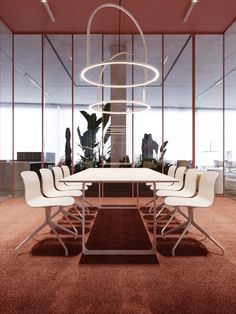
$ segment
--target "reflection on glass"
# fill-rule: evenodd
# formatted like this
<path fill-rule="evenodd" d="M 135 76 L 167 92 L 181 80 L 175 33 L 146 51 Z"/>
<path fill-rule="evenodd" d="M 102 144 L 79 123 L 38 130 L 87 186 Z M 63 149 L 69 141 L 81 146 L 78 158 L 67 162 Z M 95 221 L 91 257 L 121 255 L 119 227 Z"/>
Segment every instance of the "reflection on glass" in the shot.
<path fill-rule="evenodd" d="M 229 28 L 225 34 L 225 94 L 225 158 L 225 194 L 231 197 L 236 198 L 236 146 L 235 141 L 236 125 L 235 120 L 236 122 L 236 94 L 236 47 L 236 21 L 230 28 Z"/>
<path fill-rule="evenodd" d="M 44 102 L 45 106 L 44 115 L 44 147 L 45 157 L 50 156 L 50 163 L 54 163 L 58 165 L 66 163 L 66 146 L 69 133 L 71 137 L 72 129 L 72 98 L 71 94 L 72 88 L 72 35 L 44 35 L 44 41 Z M 68 164 L 68 156 L 67 159 L 67 165 L 72 166 Z"/>
<path fill-rule="evenodd" d="M 110 119 L 109 131 L 105 133 L 108 135 L 104 139 L 104 154 L 106 151 L 105 164 L 109 164 L 112 166 L 117 167 L 130 166 L 132 159 L 132 144 L 128 146 L 132 139 L 132 120 L 130 120 L 126 111 L 131 110 L 132 105 L 128 103 L 128 101 L 132 99 L 132 88 L 104 88 L 104 100 L 109 102 L 109 100 L 127 100 L 127 104 L 119 103 L 112 103 L 110 108 L 111 112 L 124 112 L 124 114 L 111 114 Z M 132 61 L 132 35 L 104 35 L 104 57 L 105 61 L 113 60 L 114 61 Z M 130 66 L 120 65 L 113 65 L 111 66 L 107 66 L 104 71 L 104 82 L 107 84 L 113 84 L 124 85 L 132 83 L 132 69 Z M 115 56 L 120 53 L 122 54 L 117 57 L 113 58 Z M 128 105 L 130 109 L 126 109 Z M 128 118 L 130 123 L 128 125 Z"/>
<path fill-rule="evenodd" d="M 41 88 L 41 35 L 14 35 L 14 45 L 15 49 L 14 53 L 15 69 L 14 77 L 15 95 L 15 105 L 14 134 L 15 141 L 14 154 L 15 163 L 14 164 L 14 183 L 15 195 L 22 195 L 23 191 L 23 183 L 19 173 L 24 170 L 32 170 L 37 171 L 41 165 L 42 135 L 41 100 L 42 89 Z"/>
<path fill-rule="evenodd" d="M 180 161 L 185 161 L 186 165 L 191 165 L 192 157 L 192 38 L 188 35 L 164 35 L 164 52 L 165 72 L 164 76 L 165 96 L 164 127 L 164 136 L 166 141 L 168 141 L 167 150 L 165 156 L 166 161 L 173 163 Z"/>
<path fill-rule="evenodd" d="M 0 21 L 0 202 L 4 200 L 12 195 L 12 128 L 12 76 L 11 78 L 12 70 L 12 35 L 9 29 Z"/>
<path fill-rule="evenodd" d="M 214 167 L 223 169 L 223 108 L 222 95 L 223 91 L 222 76 L 222 49 L 223 39 L 221 35 L 198 35 L 196 38 L 196 165 L 200 168 L 205 168 Z"/>
<path fill-rule="evenodd" d="M 75 79 L 74 92 L 74 101 L 75 105 L 74 120 L 74 149 L 75 171 L 82 170 L 86 168 L 101 166 L 102 152 L 102 114 L 98 113 L 94 113 L 88 109 L 89 106 L 97 101 L 98 92 L 102 96 L 101 88 L 97 88 L 82 81 L 80 77 L 80 73 L 87 63 L 86 54 L 86 35 L 74 35 L 74 75 Z M 102 35 L 91 35 L 91 64 L 101 61 L 102 57 Z"/>
<path fill-rule="evenodd" d="M 159 35 L 146 35 L 145 38 L 147 43 L 148 59 L 148 63 L 154 65 L 159 71 L 160 75 L 157 81 L 146 87 L 146 103 L 151 106 L 151 110 L 143 113 L 134 115 L 134 161 L 137 166 L 156 168 L 161 171 L 161 157 L 160 148 L 162 144 L 162 108 L 161 110 L 162 102 L 161 70 L 162 68 L 161 64 L 162 56 L 162 37 Z M 139 35 L 135 35 L 134 38 L 134 50 L 135 58 L 142 61 L 144 57 L 144 52 L 141 39 Z M 142 88 L 135 88 L 134 93 L 134 99 L 142 99 Z M 134 77 L 143 75 L 136 71 L 134 71 Z"/>

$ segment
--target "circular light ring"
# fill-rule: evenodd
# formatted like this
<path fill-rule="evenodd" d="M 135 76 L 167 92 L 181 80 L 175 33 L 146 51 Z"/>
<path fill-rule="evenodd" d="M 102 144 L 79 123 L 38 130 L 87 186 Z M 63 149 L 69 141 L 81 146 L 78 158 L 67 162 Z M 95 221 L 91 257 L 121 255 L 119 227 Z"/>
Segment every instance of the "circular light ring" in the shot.
<path fill-rule="evenodd" d="M 102 101 L 94 103 L 89 106 L 89 109 L 95 112 L 105 114 L 114 114 L 118 115 L 125 114 L 131 114 L 142 113 L 146 111 L 150 110 L 151 107 L 147 104 L 143 102 L 135 100 L 111 100 L 107 101 Z M 104 106 L 108 103 L 115 104 L 121 104 L 121 103 L 125 104 L 129 103 L 130 104 L 134 104 L 136 105 L 136 109 L 134 106 L 134 110 L 129 110 L 129 108 L 125 111 L 106 111 L 102 109 L 103 104 Z M 138 104 L 138 109 L 137 107 Z"/>
<path fill-rule="evenodd" d="M 103 62 L 91 65 L 83 69 L 80 74 L 82 79 L 89 84 L 94 85 L 99 87 L 114 88 L 131 88 L 149 85 L 150 84 L 158 79 L 159 75 L 159 71 L 152 65 L 144 63 L 139 62 L 125 61 L 110 61 L 106 62 Z M 131 65 L 137 67 L 143 68 L 146 72 L 148 70 L 153 73 L 153 77 L 150 79 L 143 82 L 131 84 L 129 85 L 118 85 L 108 84 L 102 83 L 98 81 L 98 82 L 91 80 L 87 77 L 88 72 L 96 68 L 107 66 L 108 65 Z"/>

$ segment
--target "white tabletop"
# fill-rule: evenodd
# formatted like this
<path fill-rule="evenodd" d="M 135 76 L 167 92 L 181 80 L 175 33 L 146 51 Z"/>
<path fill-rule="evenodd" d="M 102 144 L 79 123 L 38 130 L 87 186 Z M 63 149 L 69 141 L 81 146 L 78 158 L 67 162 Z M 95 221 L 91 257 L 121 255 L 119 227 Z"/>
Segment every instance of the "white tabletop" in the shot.
<path fill-rule="evenodd" d="M 60 181 L 65 182 L 94 182 L 92 183 L 101 182 L 107 183 L 110 182 L 138 182 L 142 183 L 149 182 L 178 182 L 178 180 L 174 178 L 155 171 L 148 168 L 90 168 L 72 175 L 60 180 Z"/>

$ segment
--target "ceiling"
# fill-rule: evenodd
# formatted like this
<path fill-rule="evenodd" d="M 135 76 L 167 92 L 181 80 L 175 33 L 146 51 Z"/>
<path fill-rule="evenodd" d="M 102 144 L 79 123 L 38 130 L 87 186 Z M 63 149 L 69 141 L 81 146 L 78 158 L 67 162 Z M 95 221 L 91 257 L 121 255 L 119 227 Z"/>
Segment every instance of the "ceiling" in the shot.
<path fill-rule="evenodd" d="M 118 4 L 120 3 L 125 8 L 137 19 L 144 33 L 223 33 L 236 17 L 236 0 L 199 0 L 186 23 L 182 21 L 192 0 L 117 0 L 112 2 Z M 95 8 L 109 1 L 99 0 L 48 0 L 48 3 L 55 17 L 56 22 L 52 23 L 43 5 L 40 0 L 0 0 L 0 17 L 10 28 L 13 32 L 18 33 L 85 33 L 89 17 Z M 133 33 L 137 33 L 136 28 L 126 15 L 121 12 L 119 20 L 119 11 L 111 8 L 107 8 L 98 12 L 92 26 L 92 33 Z"/>

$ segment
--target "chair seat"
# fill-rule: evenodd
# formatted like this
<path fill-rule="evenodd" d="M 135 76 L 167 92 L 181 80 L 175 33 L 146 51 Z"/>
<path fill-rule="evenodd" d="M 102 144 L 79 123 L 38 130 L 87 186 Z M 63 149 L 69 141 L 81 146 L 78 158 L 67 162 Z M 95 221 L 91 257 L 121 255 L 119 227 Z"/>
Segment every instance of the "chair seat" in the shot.
<path fill-rule="evenodd" d="M 174 185 L 173 184 L 172 182 L 166 183 L 162 182 L 164 183 L 159 182 L 161 183 L 158 183 L 158 186 L 162 187 Z M 147 186 L 151 186 L 153 190 L 153 183 L 146 183 Z"/>
<path fill-rule="evenodd" d="M 165 190 L 161 190 L 157 191 L 156 195 L 160 197 L 170 197 L 168 196 L 175 197 L 192 197 L 193 195 L 193 191 L 186 189 L 182 189 L 184 190 L 177 191 Z"/>
<path fill-rule="evenodd" d="M 69 206 L 74 204 L 74 202 L 75 202 L 73 197 L 61 197 L 49 198 L 41 196 L 39 196 L 35 198 L 30 198 L 32 199 L 28 200 L 28 205 L 32 207 L 46 207 L 63 206 Z"/>
<path fill-rule="evenodd" d="M 162 189 L 167 190 L 174 191 L 178 191 L 183 187 L 177 183 L 175 183 L 171 185 L 164 185 L 166 186 L 158 184 L 156 186 L 156 190 L 164 190 Z M 149 189 L 154 190 L 154 187 L 153 186 Z"/>
<path fill-rule="evenodd" d="M 77 183 L 77 184 L 72 186 L 66 185 L 63 183 L 62 184 L 61 183 L 57 184 L 57 189 L 61 191 L 71 191 L 73 187 L 73 191 L 74 189 L 77 190 L 82 190 L 82 183 L 81 185 Z M 85 186 L 85 190 L 86 190 L 89 188 Z"/>
<path fill-rule="evenodd" d="M 71 182 L 70 183 L 66 182 L 65 185 L 76 189 L 82 190 L 82 185 L 81 183 Z M 85 190 L 89 189 L 88 188 L 88 186 L 90 186 L 93 184 L 87 183 L 85 185 Z"/>
<path fill-rule="evenodd" d="M 192 198 L 173 197 L 169 197 L 165 198 L 165 204 L 169 206 L 177 206 L 196 207 L 206 207 L 211 206 L 212 202 L 209 200 L 198 195 Z"/>
<path fill-rule="evenodd" d="M 48 197 L 78 197 L 82 196 L 82 192 L 79 190 L 74 189 L 76 190 L 69 189 L 71 190 L 57 191 L 59 190 L 49 190 L 45 192 L 45 196 Z"/>

